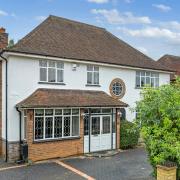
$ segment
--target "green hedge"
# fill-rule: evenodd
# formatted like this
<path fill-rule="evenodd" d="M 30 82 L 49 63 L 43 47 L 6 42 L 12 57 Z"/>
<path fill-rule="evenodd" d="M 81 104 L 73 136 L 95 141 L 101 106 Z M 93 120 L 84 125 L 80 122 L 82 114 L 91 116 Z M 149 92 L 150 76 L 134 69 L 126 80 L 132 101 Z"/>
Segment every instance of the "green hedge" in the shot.
<path fill-rule="evenodd" d="M 124 121 L 121 121 L 120 130 L 120 147 L 121 149 L 125 149 L 132 148 L 138 144 L 139 132 L 138 130 L 134 128 L 134 123 L 130 122 L 126 120 L 122 120 Z"/>

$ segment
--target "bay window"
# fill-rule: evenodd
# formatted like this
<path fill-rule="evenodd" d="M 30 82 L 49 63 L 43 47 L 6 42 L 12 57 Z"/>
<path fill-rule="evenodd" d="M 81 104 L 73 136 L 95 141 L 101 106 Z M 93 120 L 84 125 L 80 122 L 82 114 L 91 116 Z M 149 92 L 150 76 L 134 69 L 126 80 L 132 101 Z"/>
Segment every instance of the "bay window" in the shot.
<path fill-rule="evenodd" d="M 62 83 L 64 80 L 64 64 L 63 62 L 55 61 L 40 60 L 39 62 L 40 72 L 40 82 L 57 83 Z"/>
<path fill-rule="evenodd" d="M 79 122 L 80 120 L 79 109 L 35 109 L 35 125 L 34 130 L 35 136 L 34 134 L 35 140 L 55 139 L 62 138 L 75 137 L 79 136 L 79 128 L 80 124 Z"/>
<path fill-rule="evenodd" d="M 141 88 L 147 85 L 147 86 L 154 87 L 159 87 L 159 73 L 144 71 L 136 71 L 136 88 Z"/>

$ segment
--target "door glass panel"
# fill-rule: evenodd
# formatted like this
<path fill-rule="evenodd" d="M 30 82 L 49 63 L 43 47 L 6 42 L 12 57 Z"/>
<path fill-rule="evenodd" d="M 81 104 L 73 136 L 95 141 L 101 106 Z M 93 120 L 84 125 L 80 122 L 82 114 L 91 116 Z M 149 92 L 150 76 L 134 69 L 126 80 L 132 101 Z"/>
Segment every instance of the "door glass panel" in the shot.
<path fill-rule="evenodd" d="M 103 122 L 103 126 L 102 133 L 104 134 L 106 134 L 110 133 L 110 117 L 108 116 L 103 116 L 102 122 L 103 120 L 102 124 Z"/>
<path fill-rule="evenodd" d="M 86 115 L 84 117 L 84 135 L 89 135 L 89 117 L 90 116 Z"/>
<path fill-rule="evenodd" d="M 92 117 L 92 125 L 91 123 L 92 129 L 92 135 L 96 135 L 100 134 L 100 117 Z"/>

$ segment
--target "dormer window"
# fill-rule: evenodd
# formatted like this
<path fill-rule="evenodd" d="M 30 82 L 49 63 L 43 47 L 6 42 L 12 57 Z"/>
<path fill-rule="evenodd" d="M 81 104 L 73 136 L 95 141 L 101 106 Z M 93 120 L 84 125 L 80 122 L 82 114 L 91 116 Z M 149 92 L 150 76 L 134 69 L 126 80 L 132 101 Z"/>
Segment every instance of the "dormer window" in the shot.
<path fill-rule="evenodd" d="M 88 65 L 87 66 L 87 84 L 90 85 L 99 85 L 99 67 L 98 66 Z"/>
<path fill-rule="evenodd" d="M 41 60 L 39 61 L 40 73 L 40 82 L 57 83 L 63 83 L 64 79 L 64 64 L 63 62 L 53 61 Z"/>

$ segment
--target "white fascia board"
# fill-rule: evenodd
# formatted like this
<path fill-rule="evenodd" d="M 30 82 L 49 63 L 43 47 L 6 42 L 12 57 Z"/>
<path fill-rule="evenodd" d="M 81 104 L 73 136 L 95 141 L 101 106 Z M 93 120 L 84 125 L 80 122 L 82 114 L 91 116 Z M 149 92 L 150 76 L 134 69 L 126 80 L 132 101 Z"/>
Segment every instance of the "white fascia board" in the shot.
<path fill-rule="evenodd" d="M 38 59 L 42 59 L 51 60 L 60 61 L 76 63 L 87 64 L 91 64 L 101 66 L 110 67 L 126 69 L 137 70 L 141 70 L 157 72 L 164 73 L 173 74 L 174 72 L 159 70 L 149 69 L 145 68 L 135 67 L 119 65 L 104 63 L 95 62 L 91 61 L 74 59 L 62 58 L 48 56 L 42 55 L 37 55 L 21 53 L 13 52 L 4 52 L 4 53 L 6 57 L 13 56 L 25 57 Z"/>

